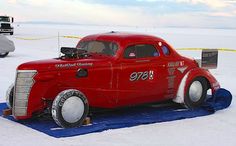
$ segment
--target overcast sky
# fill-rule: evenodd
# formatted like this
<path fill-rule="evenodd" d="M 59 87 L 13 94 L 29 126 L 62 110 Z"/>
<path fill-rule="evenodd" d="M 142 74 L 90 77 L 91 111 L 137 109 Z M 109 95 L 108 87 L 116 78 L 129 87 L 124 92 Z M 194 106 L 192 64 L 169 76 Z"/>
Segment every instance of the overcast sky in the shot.
<path fill-rule="evenodd" d="M 68 23 L 90 24 L 109 25 L 147 26 L 162 27 L 168 26 L 181 27 L 201 27 L 224 28 L 236 28 L 236 0 L 0 0 L 0 15 L 10 15 L 15 17 L 15 21 L 19 22 L 34 21 L 44 21 Z"/>

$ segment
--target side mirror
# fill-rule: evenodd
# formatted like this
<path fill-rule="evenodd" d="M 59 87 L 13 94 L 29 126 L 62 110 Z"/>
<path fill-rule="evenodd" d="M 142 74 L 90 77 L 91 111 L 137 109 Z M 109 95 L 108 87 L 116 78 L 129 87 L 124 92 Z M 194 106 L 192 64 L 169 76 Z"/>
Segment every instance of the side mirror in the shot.
<path fill-rule="evenodd" d="M 12 24 L 14 22 L 14 18 L 12 16 Z"/>

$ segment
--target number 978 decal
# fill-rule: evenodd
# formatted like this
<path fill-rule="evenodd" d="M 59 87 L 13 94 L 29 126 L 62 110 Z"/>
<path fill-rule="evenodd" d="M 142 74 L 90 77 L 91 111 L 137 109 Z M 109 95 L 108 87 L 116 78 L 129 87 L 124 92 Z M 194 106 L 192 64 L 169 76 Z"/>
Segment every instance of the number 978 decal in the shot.
<path fill-rule="evenodd" d="M 150 71 L 138 72 L 134 72 L 130 74 L 130 81 L 146 80 L 153 80 L 154 73 L 151 69 Z"/>

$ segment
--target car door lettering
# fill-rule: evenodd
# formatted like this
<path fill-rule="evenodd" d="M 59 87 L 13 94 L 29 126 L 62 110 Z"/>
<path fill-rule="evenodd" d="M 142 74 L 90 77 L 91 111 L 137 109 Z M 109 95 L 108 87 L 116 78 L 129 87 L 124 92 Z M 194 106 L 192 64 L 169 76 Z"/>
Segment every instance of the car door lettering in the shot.
<path fill-rule="evenodd" d="M 153 80 L 154 76 L 154 71 L 150 70 L 151 71 L 137 72 L 132 72 L 130 75 L 130 81 L 134 81 L 143 80 L 144 81 L 145 80 L 149 80 L 147 79 L 152 80 Z"/>

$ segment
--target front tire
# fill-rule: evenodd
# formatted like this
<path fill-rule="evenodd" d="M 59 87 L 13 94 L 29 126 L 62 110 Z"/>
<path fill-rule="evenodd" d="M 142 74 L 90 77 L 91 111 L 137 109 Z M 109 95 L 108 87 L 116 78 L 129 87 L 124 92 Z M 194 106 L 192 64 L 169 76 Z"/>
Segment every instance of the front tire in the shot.
<path fill-rule="evenodd" d="M 0 53 L 0 58 L 2 58 L 6 57 L 9 53 L 10 52 L 5 52 L 7 53 Z"/>
<path fill-rule="evenodd" d="M 8 89 L 6 95 L 6 103 L 8 107 L 8 108 L 12 108 L 13 106 L 13 98 L 14 88 L 14 84 L 12 84 Z"/>
<path fill-rule="evenodd" d="M 184 105 L 188 108 L 193 109 L 191 108 L 196 108 L 202 105 L 202 104 L 205 100 L 207 96 L 207 92 L 208 88 L 206 79 L 201 77 L 196 77 L 198 78 L 193 79 L 189 85 L 186 93 L 184 99 Z"/>
<path fill-rule="evenodd" d="M 78 127 L 82 125 L 85 118 L 87 117 L 89 109 L 89 105 L 87 100 L 84 94 L 77 90 L 71 89 L 63 91 L 62 92 L 58 94 L 58 95 L 54 100 L 52 107 L 52 116 L 55 122 L 60 126 L 64 128 L 67 128 Z"/>

